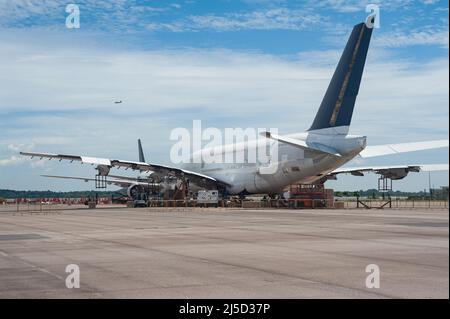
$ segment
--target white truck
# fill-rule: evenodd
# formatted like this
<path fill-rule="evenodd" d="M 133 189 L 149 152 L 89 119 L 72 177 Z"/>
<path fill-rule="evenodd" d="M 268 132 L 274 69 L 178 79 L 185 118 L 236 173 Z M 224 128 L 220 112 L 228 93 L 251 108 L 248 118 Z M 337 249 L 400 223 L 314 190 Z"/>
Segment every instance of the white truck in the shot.
<path fill-rule="evenodd" d="M 197 194 L 197 204 L 205 204 L 206 206 L 210 205 L 213 205 L 217 207 L 219 199 L 219 197 L 218 190 L 199 190 Z"/>

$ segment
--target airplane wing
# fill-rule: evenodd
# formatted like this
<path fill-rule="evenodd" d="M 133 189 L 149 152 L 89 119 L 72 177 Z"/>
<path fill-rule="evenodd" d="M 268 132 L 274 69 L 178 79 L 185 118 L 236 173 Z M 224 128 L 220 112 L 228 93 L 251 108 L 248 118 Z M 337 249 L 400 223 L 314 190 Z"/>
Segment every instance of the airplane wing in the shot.
<path fill-rule="evenodd" d="M 431 149 L 441 148 L 445 147 L 449 147 L 449 139 L 445 140 L 438 140 L 419 142 L 405 143 L 368 146 L 362 151 L 361 151 L 359 155 L 364 158 L 395 154 L 409 152 Z"/>
<path fill-rule="evenodd" d="M 328 175 L 328 179 L 336 179 L 336 175 L 340 174 L 347 173 L 351 174 L 355 176 L 364 176 L 364 172 L 373 172 L 387 178 L 394 179 L 401 179 L 407 176 L 409 172 L 420 172 L 443 171 L 449 171 L 449 164 L 420 164 L 418 165 L 406 165 L 382 166 L 360 167 L 340 168 L 332 172 Z"/>
<path fill-rule="evenodd" d="M 98 166 L 99 172 L 106 171 L 105 176 L 109 172 L 109 168 L 113 167 L 118 168 L 122 168 L 136 170 L 142 172 L 152 172 L 157 176 L 174 176 L 181 179 L 186 178 L 192 182 L 200 186 L 215 186 L 218 184 L 226 184 L 206 175 L 182 169 L 164 165 L 130 161 L 90 157 L 84 156 L 45 153 L 27 152 L 20 152 L 21 155 L 39 158 L 41 159 L 46 158 L 50 160 L 55 159 L 60 161 L 67 160 L 71 162 L 75 161 Z"/>
<path fill-rule="evenodd" d="M 135 184 L 146 186 L 148 185 L 148 183 L 136 181 L 127 180 L 123 179 L 109 179 L 105 182 L 109 185 L 115 185 L 124 188 L 128 187 L 132 185 L 137 185 Z M 51 178 L 67 179 L 76 180 L 81 180 L 87 182 L 91 181 L 95 181 L 95 179 L 93 178 L 78 177 L 68 176 L 48 175 L 42 175 L 40 176 Z"/>
<path fill-rule="evenodd" d="M 142 178 L 126 176 L 122 176 L 110 174 L 108 174 L 108 177 L 116 179 L 117 179 L 128 181 L 132 181 L 130 182 L 137 181 L 142 181 Z"/>

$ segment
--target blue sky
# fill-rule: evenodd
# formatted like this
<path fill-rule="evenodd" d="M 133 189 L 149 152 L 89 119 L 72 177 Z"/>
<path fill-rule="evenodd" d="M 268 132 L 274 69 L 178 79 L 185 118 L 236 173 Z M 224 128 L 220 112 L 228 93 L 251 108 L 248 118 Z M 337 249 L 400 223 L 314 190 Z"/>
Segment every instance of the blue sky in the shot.
<path fill-rule="evenodd" d="M 175 127 L 191 127 L 193 119 L 202 119 L 204 126 L 224 127 L 277 127 L 282 134 L 303 131 L 311 123 L 352 26 L 366 18 L 366 1 L 331 0 L 323 1 L 266 1 L 262 0 L 220 1 L 74 1 L 80 7 L 81 29 L 67 29 L 65 25 L 67 1 L 55 0 L 0 1 L 0 125 L 0 188 L 27 189 L 89 189 L 92 185 L 76 182 L 45 180 L 38 175 L 44 173 L 91 176 L 94 170 L 90 167 L 49 162 L 31 162 L 16 156 L 19 149 L 131 159 L 137 158 L 136 139 L 142 137 L 148 160 L 169 164 L 170 132 Z M 367 135 L 370 144 L 376 144 L 448 138 L 448 2 L 436 0 L 371 1 L 380 5 L 381 27 L 375 30 L 351 128 L 352 133 Z M 356 165 L 386 164 L 448 163 L 448 150 L 435 150 L 367 160 L 357 160 Z M 329 185 L 338 189 L 368 188 L 375 185 L 375 175 L 364 178 L 344 177 Z M 428 184 L 428 174 L 412 174 L 396 184 L 397 189 L 420 190 Z M 448 185 L 448 173 L 433 173 L 433 185 Z M 119 99 L 125 103 L 117 105 L 112 102 Z"/>

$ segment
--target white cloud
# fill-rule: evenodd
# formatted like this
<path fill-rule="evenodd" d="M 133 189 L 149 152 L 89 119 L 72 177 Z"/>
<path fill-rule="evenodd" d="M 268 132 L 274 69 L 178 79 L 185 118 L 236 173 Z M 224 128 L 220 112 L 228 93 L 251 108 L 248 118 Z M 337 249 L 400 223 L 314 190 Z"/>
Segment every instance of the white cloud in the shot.
<path fill-rule="evenodd" d="M 434 4 L 439 2 L 441 0 L 422 0 L 423 3 L 427 5 L 429 5 Z"/>
<path fill-rule="evenodd" d="M 10 150 L 14 152 L 27 151 L 29 151 L 33 149 L 35 145 L 36 144 L 32 143 L 30 144 L 10 144 L 7 146 L 8 150 Z"/>
<path fill-rule="evenodd" d="M 0 45 L 0 66 L 4 71 L 0 76 L 2 111 L 14 112 L 18 110 L 40 112 L 44 110 L 58 112 L 53 115 L 47 113 L 22 116 L 21 121 L 37 119 L 48 122 L 49 130 L 70 117 L 91 119 L 88 112 L 98 113 L 105 117 L 118 114 L 135 115 L 160 115 L 171 110 L 179 111 L 195 109 L 216 114 L 224 110 L 224 116 L 235 111 L 241 114 L 254 114 L 255 108 L 263 114 L 279 107 L 291 113 L 298 113 L 310 120 L 322 97 L 340 53 L 336 51 L 314 52 L 302 52 L 297 59 L 286 59 L 264 54 L 226 50 L 178 50 L 119 52 L 102 49 L 71 47 L 70 51 L 66 45 L 48 52 L 38 45 L 11 48 L 11 43 L 7 44 L 2 41 Z M 406 61 L 385 61 L 376 51 L 370 50 L 365 82 L 361 91 L 387 100 L 401 98 L 402 102 L 397 108 L 433 101 L 434 105 L 441 105 L 448 100 L 442 98 L 448 94 L 448 61 L 444 59 L 416 65 Z M 49 137 L 55 144 L 59 135 Z M 124 100 L 123 104 L 115 105 L 114 100 Z M 22 122 L 25 126 L 37 123 Z M 40 136 L 49 136 L 42 131 Z M 63 138 L 61 144 L 69 142 Z M 69 110 L 77 110 L 73 115 Z M 293 126 L 289 121 L 286 126 Z"/>
<path fill-rule="evenodd" d="M 327 8 L 335 10 L 339 12 L 343 12 L 345 13 L 362 11 L 365 7 L 367 3 L 366 2 L 368 1 L 358 1 L 338 0 L 326 0 L 328 1 L 323 1 L 319 4 L 324 8 Z"/>
<path fill-rule="evenodd" d="M 143 5 L 135 0 L 123 0 L 107 1 L 85 0 L 70 1 L 60 0 L 17 0 L 13 1 L 5 0 L 0 0 L 0 26 L 8 28 L 34 28 L 43 27 L 57 29 L 65 28 L 65 20 L 68 13 L 64 12 L 66 7 L 69 3 L 74 3 L 79 6 L 80 11 L 81 27 L 84 31 L 86 29 L 95 30 L 125 32 L 132 30 L 141 30 L 147 25 L 145 21 L 168 11 L 181 9 L 177 4 L 155 6 L 147 4 Z"/>
<path fill-rule="evenodd" d="M 17 165 L 24 161 L 25 159 L 24 157 L 15 155 L 13 155 L 8 158 L 2 159 L 0 159 L 0 166 L 6 166 Z"/>
<path fill-rule="evenodd" d="M 398 31 L 390 32 L 382 34 L 374 39 L 374 43 L 381 46 L 394 48 L 398 47 L 402 47 L 420 45 L 435 45 L 443 47 L 448 49 L 449 45 L 449 37 L 448 28 L 435 28 L 427 27 L 429 28 L 415 29 L 416 30 Z"/>
<path fill-rule="evenodd" d="M 151 23 L 146 27 L 151 30 L 168 30 L 176 32 L 205 30 L 226 31 L 233 31 L 246 29 L 259 30 L 271 30 L 275 29 L 282 30 L 300 30 L 312 25 L 315 25 L 322 22 L 323 18 L 319 14 L 315 14 L 308 11 L 283 8 L 273 8 L 264 10 L 248 12 L 238 12 L 221 15 L 208 14 L 204 15 L 193 15 L 189 16 L 185 19 L 169 23 Z"/>
<path fill-rule="evenodd" d="M 399 9 L 405 9 L 412 4 L 413 4 L 413 0 L 390 0 L 386 1 L 380 0 L 326 0 L 324 1 L 311 1 L 307 4 L 310 6 L 316 6 L 327 9 L 331 9 L 338 12 L 344 13 L 363 12 L 368 4 L 378 4 L 381 8 L 382 11 L 393 11 Z"/>
<path fill-rule="evenodd" d="M 63 5 L 64 1 L 56 0 L 16 0 L 12 1 L 4 0 L 0 0 L 0 17 L 9 21 L 13 20 L 17 20 L 27 18 L 34 15 L 39 15 L 46 14 L 57 11 L 57 8 Z"/>

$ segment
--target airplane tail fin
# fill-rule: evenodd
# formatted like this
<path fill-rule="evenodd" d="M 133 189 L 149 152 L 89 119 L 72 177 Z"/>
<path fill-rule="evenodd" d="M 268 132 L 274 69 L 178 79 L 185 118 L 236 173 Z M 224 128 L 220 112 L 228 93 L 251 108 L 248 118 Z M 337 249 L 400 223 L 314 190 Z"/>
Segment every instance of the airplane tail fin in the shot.
<path fill-rule="evenodd" d="M 373 29 L 367 27 L 365 23 L 355 25 L 334 73 L 316 116 L 309 131 L 333 128 L 332 133 L 347 134 L 351 120 L 356 99 L 359 89 L 371 36 Z"/>
<path fill-rule="evenodd" d="M 145 163 L 145 159 L 142 147 L 141 141 L 142 140 L 138 139 L 138 148 L 139 158 L 139 162 Z"/>

